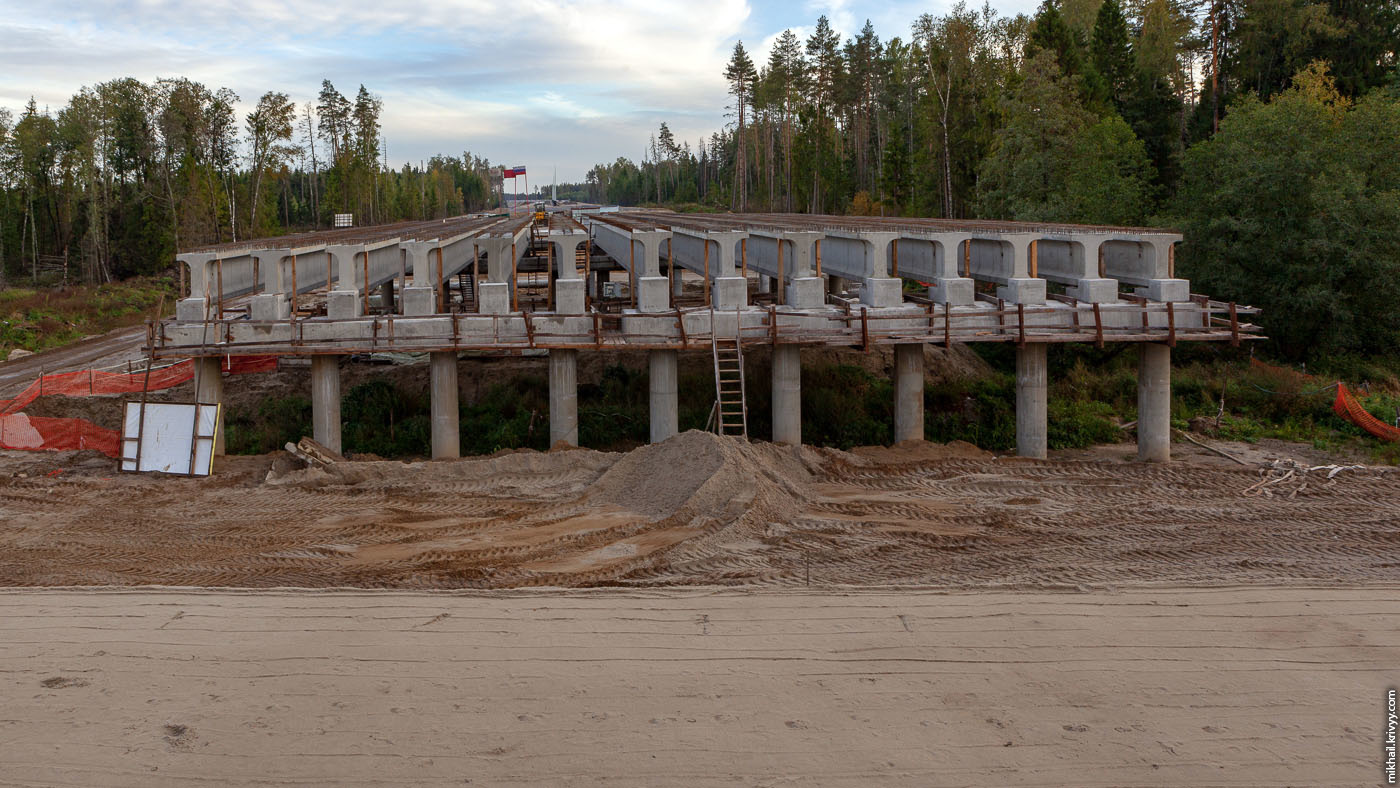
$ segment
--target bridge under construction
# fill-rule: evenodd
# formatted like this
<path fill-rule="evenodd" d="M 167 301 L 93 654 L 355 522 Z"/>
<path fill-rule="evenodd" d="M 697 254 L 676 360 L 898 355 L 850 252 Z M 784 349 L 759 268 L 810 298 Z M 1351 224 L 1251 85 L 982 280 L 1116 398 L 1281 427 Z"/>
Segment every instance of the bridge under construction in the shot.
<path fill-rule="evenodd" d="M 196 397 L 203 403 L 221 401 L 220 356 L 258 354 L 311 357 L 314 439 L 340 450 L 340 359 L 351 354 L 392 351 L 430 353 L 433 458 L 459 457 L 457 352 L 547 350 L 551 443 L 577 444 L 577 354 L 625 347 L 649 352 L 650 440 L 664 441 L 678 431 L 677 353 L 712 353 L 716 372 L 716 421 L 720 428 L 745 429 L 742 348 L 758 344 L 772 345 L 772 440 L 801 443 L 801 352 L 809 346 L 894 346 L 894 440 L 923 438 L 924 344 L 1010 342 L 1016 345 L 1016 444 L 1022 456 L 1044 457 L 1047 450 L 1047 346 L 1056 342 L 1139 344 L 1138 454 L 1145 461 L 1170 459 L 1170 351 L 1179 341 L 1239 341 L 1257 336 L 1257 328 L 1243 319 L 1256 311 L 1192 293 L 1188 282 L 1175 276 L 1176 233 L 1148 228 L 1007 222 L 778 214 L 693 214 L 589 207 L 542 215 L 478 216 L 309 233 L 184 251 L 176 255 L 188 280 L 174 318 L 150 325 L 148 347 L 153 358 L 197 358 Z"/>

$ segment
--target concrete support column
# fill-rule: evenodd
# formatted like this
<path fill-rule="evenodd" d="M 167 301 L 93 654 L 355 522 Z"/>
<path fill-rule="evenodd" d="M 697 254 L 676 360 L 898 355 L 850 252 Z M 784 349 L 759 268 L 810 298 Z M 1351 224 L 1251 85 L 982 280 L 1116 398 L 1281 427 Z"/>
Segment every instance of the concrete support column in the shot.
<path fill-rule="evenodd" d="M 197 388 L 195 394 L 196 402 L 203 404 L 217 404 L 222 402 L 222 365 L 220 357 L 201 357 L 195 359 L 196 368 Z M 225 440 L 222 415 L 221 413 L 216 429 L 216 436 L 214 454 L 220 456 L 225 455 Z"/>
<path fill-rule="evenodd" d="M 317 355 L 312 357 L 311 374 L 312 399 L 313 437 L 320 444 L 337 453 L 342 452 L 341 433 L 341 404 L 339 355 Z"/>
<path fill-rule="evenodd" d="M 550 446 L 563 442 L 570 446 L 578 446 L 577 379 L 577 350 L 553 349 L 549 351 L 548 381 L 549 385 Z"/>
<path fill-rule="evenodd" d="M 430 384 L 431 442 L 433 459 L 448 459 L 460 457 L 457 354 L 453 351 L 430 352 Z"/>
<path fill-rule="evenodd" d="M 658 443 L 666 440 L 678 433 L 678 356 L 675 350 L 656 350 L 649 353 L 650 425 L 650 443 Z"/>
<path fill-rule="evenodd" d="M 835 295 L 840 295 L 845 292 L 846 284 L 844 277 L 834 276 L 827 276 L 827 293 Z"/>
<path fill-rule="evenodd" d="M 1047 360 L 1047 343 L 1027 343 L 1016 351 L 1016 435 L 1018 456 L 1046 458 L 1048 449 Z"/>
<path fill-rule="evenodd" d="M 676 265 L 672 274 L 672 297 L 679 298 L 683 295 L 683 270 L 680 266 Z"/>
<path fill-rule="evenodd" d="M 800 347 L 793 345 L 777 345 L 773 347 L 772 362 L 772 442 L 801 445 L 801 368 Z"/>
<path fill-rule="evenodd" d="M 380 289 L 380 293 L 381 305 L 386 312 L 390 314 L 396 313 L 394 282 L 392 279 L 381 284 Z"/>
<path fill-rule="evenodd" d="M 1156 343 L 1141 343 L 1139 347 L 1138 408 L 1137 436 L 1139 460 L 1151 462 L 1166 462 L 1170 460 L 1171 350 L 1167 345 Z"/>
<path fill-rule="evenodd" d="M 924 357 L 922 344 L 897 344 L 894 350 L 894 442 L 924 439 Z"/>
<path fill-rule="evenodd" d="M 761 274 L 758 277 L 758 293 L 763 294 L 772 292 L 771 278 L 765 275 Z"/>

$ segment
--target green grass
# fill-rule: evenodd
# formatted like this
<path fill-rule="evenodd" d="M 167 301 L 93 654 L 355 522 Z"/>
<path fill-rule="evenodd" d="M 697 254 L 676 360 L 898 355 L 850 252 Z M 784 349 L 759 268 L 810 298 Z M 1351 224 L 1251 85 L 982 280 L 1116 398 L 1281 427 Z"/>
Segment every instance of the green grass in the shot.
<path fill-rule="evenodd" d="M 157 307 L 162 305 L 162 315 L 173 314 L 176 282 L 168 277 L 139 278 L 98 286 L 85 285 L 47 289 L 17 287 L 0 290 L 0 358 L 7 358 L 10 351 L 16 348 L 35 352 L 65 345 L 87 336 L 141 323 L 154 315 Z"/>

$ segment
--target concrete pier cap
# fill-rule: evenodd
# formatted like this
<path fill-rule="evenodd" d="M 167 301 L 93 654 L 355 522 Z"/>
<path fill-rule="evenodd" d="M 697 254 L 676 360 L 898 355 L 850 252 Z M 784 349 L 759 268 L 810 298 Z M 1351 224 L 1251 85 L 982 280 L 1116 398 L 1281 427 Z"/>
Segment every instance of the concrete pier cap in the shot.
<path fill-rule="evenodd" d="M 858 237 L 865 243 L 865 274 L 861 290 L 861 302 L 871 307 L 887 307 L 898 306 L 903 300 L 901 279 L 891 277 L 892 245 L 898 239 L 900 234 L 896 232 L 862 231 Z"/>

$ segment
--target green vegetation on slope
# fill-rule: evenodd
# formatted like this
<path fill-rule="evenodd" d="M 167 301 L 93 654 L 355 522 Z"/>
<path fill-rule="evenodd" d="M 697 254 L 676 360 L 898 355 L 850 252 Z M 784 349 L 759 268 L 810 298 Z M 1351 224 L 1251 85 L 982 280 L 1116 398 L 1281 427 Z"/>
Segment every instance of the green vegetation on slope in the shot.
<path fill-rule="evenodd" d="M 97 286 L 80 285 L 55 289 L 12 288 L 0 290 L 0 359 L 16 348 L 34 352 L 64 345 L 90 335 L 99 334 L 118 328 L 139 324 L 154 316 L 156 308 L 162 304 L 165 316 L 173 313 L 175 298 L 173 279 L 164 278 L 139 278 Z"/>

